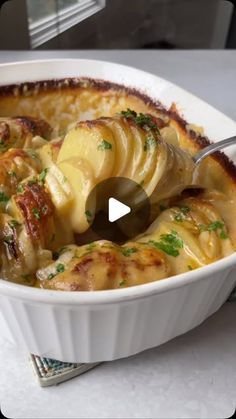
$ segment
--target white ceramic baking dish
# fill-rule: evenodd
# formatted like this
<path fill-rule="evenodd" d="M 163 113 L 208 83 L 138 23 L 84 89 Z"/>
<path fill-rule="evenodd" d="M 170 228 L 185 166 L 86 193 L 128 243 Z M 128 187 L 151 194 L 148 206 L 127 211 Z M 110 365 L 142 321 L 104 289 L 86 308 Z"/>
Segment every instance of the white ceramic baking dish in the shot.
<path fill-rule="evenodd" d="M 65 361 L 78 362 L 87 362 L 106 361 L 128 356 L 163 343 L 195 327 L 220 307 L 236 284 L 236 252 L 232 255 L 200 269 L 156 282 L 124 289 L 92 292 L 63 292 L 35 289 L 0 280 L 0 334 L 32 353 Z M 214 141 L 236 134 L 236 123 L 204 102 L 185 91 L 163 79 L 136 69 L 112 63 L 86 60 L 47 60 L 43 61 L 24 62 L 0 65 L 0 79 L 2 85 L 18 82 L 35 81 L 53 78 L 76 77 L 84 76 L 112 81 L 140 90 L 155 100 L 159 100 L 164 106 L 169 107 L 174 100 L 186 120 L 204 127 L 206 135 Z M 226 152 L 236 162 L 236 150 L 232 148 Z"/>

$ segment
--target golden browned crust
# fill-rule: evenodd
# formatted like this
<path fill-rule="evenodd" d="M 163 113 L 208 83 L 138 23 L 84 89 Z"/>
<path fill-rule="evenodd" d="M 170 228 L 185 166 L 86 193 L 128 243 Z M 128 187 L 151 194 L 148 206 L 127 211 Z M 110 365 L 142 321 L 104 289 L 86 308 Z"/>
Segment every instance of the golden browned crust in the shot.
<path fill-rule="evenodd" d="M 205 147 L 211 143 L 207 137 L 199 134 L 192 130 L 187 130 L 188 123 L 178 112 L 176 106 L 172 106 L 170 109 L 166 109 L 159 101 L 155 101 L 142 92 L 136 89 L 127 87 L 120 84 L 97 79 L 85 78 L 66 78 L 62 79 L 57 79 L 47 80 L 0 86 L 0 97 L 15 96 L 23 96 L 37 95 L 44 92 L 52 92 L 56 90 L 61 90 L 65 91 L 69 90 L 92 88 L 95 90 L 102 92 L 114 91 L 117 93 L 123 93 L 134 96 L 142 101 L 152 109 L 156 111 L 159 111 L 173 120 L 187 133 L 190 140 L 191 140 L 201 148 Z M 222 152 L 217 152 L 211 157 L 222 165 L 236 185 L 236 168 L 233 162 Z M 164 120 L 161 120 L 160 125 L 157 121 L 157 125 L 161 128 Z"/>
<path fill-rule="evenodd" d="M 50 135 L 52 131 L 52 129 L 48 123 L 44 120 L 36 118 L 29 116 L 18 116 L 11 118 L 15 121 L 22 127 L 24 133 L 26 134 L 29 132 L 34 136 L 38 135 L 44 138 L 45 139 L 50 139 Z"/>
<path fill-rule="evenodd" d="M 31 238 L 35 241 L 39 240 L 43 235 L 42 233 L 47 231 L 47 222 L 49 218 L 53 213 L 53 207 L 51 201 L 50 196 L 38 183 L 34 183 L 28 182 L 24 187 L 24 191 L 16 196 L 15 200 L 20 210 L 24 220 L 27 232 Z"/>

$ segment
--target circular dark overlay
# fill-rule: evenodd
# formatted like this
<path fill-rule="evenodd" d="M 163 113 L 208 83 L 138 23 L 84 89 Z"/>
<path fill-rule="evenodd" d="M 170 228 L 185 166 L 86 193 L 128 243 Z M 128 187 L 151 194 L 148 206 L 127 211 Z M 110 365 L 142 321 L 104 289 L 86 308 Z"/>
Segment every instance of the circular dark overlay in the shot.
<path fill-rule="evenodd" d="M 150 204 L 148 196 L 142 187 L 132 180 L 122 177 L 114 177 L 105 180 L 96 185 L 90 193 L 86 203 L 86 211 L 91 217 L 91 226 L 86 232 L 77 236 L 77 240 L 78 244 L 103 239 L 112 241 L 118 244 L 124 243 L 125 241 L 130 240 L 145 231 L 150 223 Z M 131 208 L 130 213 L 113 222 L 109 221 L 109 198 L 114 198 Z M 95 214 L 92 214 L 91 208 L 94 208 L 94 200 L 96 203 L 96 207 Z"/>

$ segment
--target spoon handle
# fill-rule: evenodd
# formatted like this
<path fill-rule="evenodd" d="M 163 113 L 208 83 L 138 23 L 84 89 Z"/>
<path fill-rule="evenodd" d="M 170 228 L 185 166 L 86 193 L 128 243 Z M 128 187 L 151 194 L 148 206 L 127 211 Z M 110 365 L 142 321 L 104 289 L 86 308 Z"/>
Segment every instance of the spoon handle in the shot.
<path fill-rule="evenodd" d="M 206 147 L 201 151 L 198 153 L 193 157 L 193 162 L 194 160 L 195 164 L 199 164 L 203 159 L 216 151 L 232 145 L 236 145 L 236 136 L 235 136 L 228 138 L 210 145 Z"/>

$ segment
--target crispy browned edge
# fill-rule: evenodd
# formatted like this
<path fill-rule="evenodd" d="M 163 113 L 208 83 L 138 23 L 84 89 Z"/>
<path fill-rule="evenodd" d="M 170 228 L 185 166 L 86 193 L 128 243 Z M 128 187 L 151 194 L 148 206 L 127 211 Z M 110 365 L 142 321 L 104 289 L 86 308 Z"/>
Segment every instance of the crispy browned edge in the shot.
<path fill-rule="evenodd" d="M 178 113 L 177 109 L 173 105 L 170 109 L 166 109 L 159 101 L 155 101 L 144 93 L 134 88 L 132 88 L 119 84 L 104 80 L 81 77 L 82 78 L 70 78 L 54 79 L 30 82 L 0 86 L 0 96 L 20 95 L 24 96 L 27 91 L 27 95 L 36 93 L 48 92 L 60 89 L 68 89 L 66 88 L 74 89 L 82 87 L 83 88 L 89 87 L 102 92 L 110 90 L 119 91 L 123 92 L 128 95 L 133 95 L 140 99 L 146 104 L 165 114 L 177 122 L 182 129 L 187 133 L 190 139 L 197 143 L 200 148 L 204 148 L 212 142 L 205 136 L 201 136 L 201 135 L 192 130 L 187 130 L 186 128 L 189 123 Z M 214 154 L 213 158 L 221 164 L 230 176 L 236 185 L 236 167 L 233 162 L 222 152 L 219 151 Z"/>

